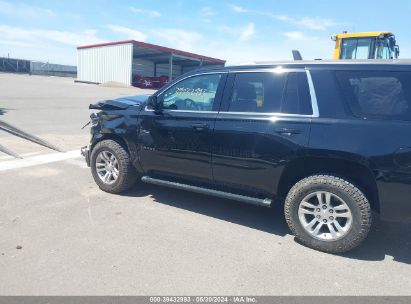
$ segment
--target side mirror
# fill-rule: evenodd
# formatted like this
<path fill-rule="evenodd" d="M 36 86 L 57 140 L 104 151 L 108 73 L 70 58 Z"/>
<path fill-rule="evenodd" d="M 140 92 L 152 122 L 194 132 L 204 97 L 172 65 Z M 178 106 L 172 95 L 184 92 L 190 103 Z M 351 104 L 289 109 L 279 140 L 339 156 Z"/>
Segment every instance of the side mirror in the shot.
<path fill-rule="evenodd" d="M 400 50 L 399 45 L 396 45 L 394 49 L 395 51 L 395 59 L 398 59 L 400 54 Z"/>
<path fill-rule="evenodd" d="M 158 103 L 158 99 L 156 95 L 151 95 L 148 100 L 148 104 L 152 109 L 157 110 L 159 107 Z"/>
<path fill-rule="evenodd" d="M 161 105 L 159 102 L 159 98 L 155 95 L 151 95 L 148 100 L 148 104 L 151 109 L 154 110 L 154 113 L 159 114 L 163 113 L 162 112 Z"/>
<path fill-rule="evenodd" d="M 394 49 L 396 45 L 396 40 L 394 36 L 390 36 L 392 37 L 389 37 L 388 44 L 389 42 L 389 47 L 392 49 Z"/>

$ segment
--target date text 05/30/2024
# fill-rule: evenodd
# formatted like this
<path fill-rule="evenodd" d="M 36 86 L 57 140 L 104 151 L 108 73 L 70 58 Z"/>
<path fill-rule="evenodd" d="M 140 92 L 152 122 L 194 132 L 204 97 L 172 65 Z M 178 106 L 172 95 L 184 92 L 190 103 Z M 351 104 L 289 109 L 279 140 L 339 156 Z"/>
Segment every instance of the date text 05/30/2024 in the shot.
<path fill-rule="evenodd" d="M 255 297 L 243 296 L 198 296 L 194 297 L 186 296 L 164 296 L 160 297 L 150 297 L 150 303 L 255 303 L 257 302 Z"/>

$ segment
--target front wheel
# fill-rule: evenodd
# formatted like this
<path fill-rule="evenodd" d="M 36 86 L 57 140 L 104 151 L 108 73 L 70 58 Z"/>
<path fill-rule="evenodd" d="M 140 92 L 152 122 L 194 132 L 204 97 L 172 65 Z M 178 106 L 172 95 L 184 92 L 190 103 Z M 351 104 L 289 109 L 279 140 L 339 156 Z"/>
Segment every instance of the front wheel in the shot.
<path fill-rule="evenodd" d="M 326 175 L 314 175 L 306 178 L 300 181 L 292 187 L 287 196 L 285 204 L 285 214 L 286 220 L 291 230 L 298 240 L 307 246 L 318 250 L 330 253 L 341 253 L 352 249 L 360 244 L 367 237 L 371 224 L 371 211 L 369 203 L 364 194 L 356 187 L 351 183 L 338 177 Z"/>
<path fill-rule="evenodd" d="M 137 182 L 137 173 L 131 162 L 128 152 L 118 143 L 112 140 L 105 140 L 96 144 L 92 151 L 90 161 L 91 159 L 91 169 L 93 178 L 101 190 L 111 193 L 119 193 L 129 189 Z"/>

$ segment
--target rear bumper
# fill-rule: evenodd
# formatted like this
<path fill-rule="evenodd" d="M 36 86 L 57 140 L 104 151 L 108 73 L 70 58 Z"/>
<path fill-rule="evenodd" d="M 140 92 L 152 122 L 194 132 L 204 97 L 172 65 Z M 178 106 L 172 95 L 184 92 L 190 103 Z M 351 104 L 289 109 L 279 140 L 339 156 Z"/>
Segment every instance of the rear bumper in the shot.
<path fill-rule="evenodd" d="M 85 146 L 81 148 L 81 155 L 84 157 L 88 167 L 90 167 L 90 146 L 88 145 L 89 146 Z"/>

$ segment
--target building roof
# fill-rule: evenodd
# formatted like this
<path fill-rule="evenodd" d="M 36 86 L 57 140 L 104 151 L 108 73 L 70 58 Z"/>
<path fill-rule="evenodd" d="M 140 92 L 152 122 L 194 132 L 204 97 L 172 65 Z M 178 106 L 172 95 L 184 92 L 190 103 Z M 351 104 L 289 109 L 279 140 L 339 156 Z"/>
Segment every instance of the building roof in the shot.
<path fill-rule="evenodd" d="M 134 40 L 125 40 L 123 41 L 111 42 L 98 44 L 81 46 L 77 47 L 77 49 L 83 49 L 101 47 L 114 45 L 125 44 L 132 44 L 144 50 L 155 50 L 159 52 L 178 55 L 197 59 L 209 62 L 210 63 L 221 64 L 225 64 L 226 61 L 224 60 L 211 57 L 184 51 L 166 47 L 138 41 Z"/>

